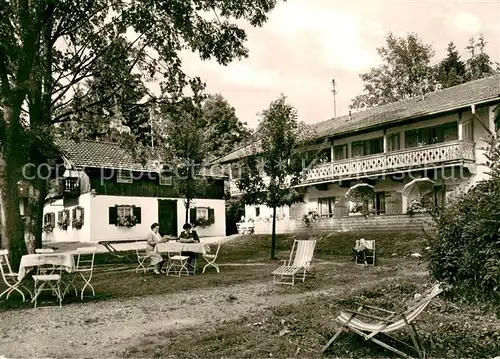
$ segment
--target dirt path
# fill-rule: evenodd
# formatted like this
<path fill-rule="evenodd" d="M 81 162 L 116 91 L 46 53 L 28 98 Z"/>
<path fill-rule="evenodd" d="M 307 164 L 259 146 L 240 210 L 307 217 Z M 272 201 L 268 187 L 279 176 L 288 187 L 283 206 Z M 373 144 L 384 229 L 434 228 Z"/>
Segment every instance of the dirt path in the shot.
<path fill-rule="evenodd" d="M 322 294 L 336 295 L 346 290 L 342 285 L 334 286 L 318 291 L 300 293 L 293 290 L 284 292 L 274 288 L 271 282 L 264 283 L 248 283 L 211 289 L 200 289 L 167 295 L 136 297 L 127 299 L 68 305 L 61 307 L 55 307 L 9 311 L 2 313 L 0 321 L 0 357 L 17 358 L 49 357 L 54 358 L 110 358 L 121 357 L 123 352 L 133 344 L 152 334 L 162 331 L 203 324 L 209 326 L 223 320 L 229 320 L 251 315 L 271 306 L 296 303 L 306 298 Z"/>

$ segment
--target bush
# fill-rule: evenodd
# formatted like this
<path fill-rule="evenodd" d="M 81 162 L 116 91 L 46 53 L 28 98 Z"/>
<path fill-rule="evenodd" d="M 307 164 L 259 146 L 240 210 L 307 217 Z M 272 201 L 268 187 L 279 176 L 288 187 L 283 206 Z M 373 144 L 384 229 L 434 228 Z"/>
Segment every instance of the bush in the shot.
<path fill-rule="evenodd" d="M 467 299 L 475 301 L 499 302 L 500 264 L 500 242 L 499 238 L 500 226 L 500 143 L 492 141 L 487 152 L 492 177 L 479 183 L 466 193 L 459 196 L 436 216 L 435 220 L 437 233 L 435 237 L 430 239 L 429 268 L 432 275 L 438 280 L 447 283 L 450 293 L 463 296 Z"/>

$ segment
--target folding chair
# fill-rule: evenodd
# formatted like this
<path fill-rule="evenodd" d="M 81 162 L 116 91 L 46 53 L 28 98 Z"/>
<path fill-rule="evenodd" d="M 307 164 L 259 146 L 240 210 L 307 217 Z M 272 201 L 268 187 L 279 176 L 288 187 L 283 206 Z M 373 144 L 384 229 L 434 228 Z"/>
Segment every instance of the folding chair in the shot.
<path fill-rule="evenodd" d="M 168 258 L 168 267 L 166 273 L 167 277 L 169 275 L 171 270 L 172 270 L 180 277 L 185 270 L 186 276 L 190 274 L 187 264 L 190 257 L 188 256 L 182 256 L 180 248 L 180 242 L 179 244 L 179 251 L 167 252 Z"/>
<path fill-rule="evenodd" d="M 375 240 L 366 240 L 365 242 L 367 251 L 365 251 L 365 255 L 366 263 L 367 266 L 375 266 L 376 260 L 376 251 Z M 363 261 L 359 258 L 357 253 L 355 260 L 356 265 L 365 265 L 364 261 Z"/>
<path fill-rule="evenodd" d="M 145 275 L 150 268 L 151 268 L 150 261 L 147 260 L 150 258 L 148 254 L 146 254 L 146 244 L 143 242 L 137 242 L 135 246 L 138 265 L 136 269 L 136 274 L 142 268 L 144 272 Z"/>
<path fill-rule="evenodd" d="M 19 289 L 20 287 L 27 291 L 31 297 L 32 295 L 31 291 L 23 285 L 21 284 L 22 280 L 18 280 L 18 273 L 13 272 L 8 258 L 8 250 L 0 250 L 0 270 L 3 280 L 7 287 L 1 294 L 0 292 L 0 299 L 5 295 L 7 300 L 12 292 L 18 292 L 23 297 L 23 303 L 26 299 L 23 291 Z"/>
<path fill-rule="evenodd" d="M 365 305 L 361 305 L 356 311 L 346 310 L 342 311 L 336 319 L 342 326 L 322 349 L 322 353 L 331 345 L 344 329 L 349 330 L 363 337 L 365 341 L 370 340 L 379 345 L 405 358 L 411 358 L 409 355 L 374 337 L 377 335 L 382 334 L 402 344 L 415 350 L 420 359 L 425 358 L 425 351 L 419 338 L 414 325 L 412 322 L 424 311 L 432 299 L 439 295 L 442 291 L 438 283 L 419 299 L 410 305 L 408 309 L 397 312 L 390 311 L 380 308 Z M 408 329 L 414 346 L 412 346 L 387 334 L 404 328 Z M 366 308 L 389 314 L 388 316 L 384 318 L 366 313 L 361 313 L 363 308 Z M 377 323 L 369 323 L 356 318 L 359 316 L 377 321 Z"/>
<path fill-rule="evenodd" d="M 213 266 L 216 270 L 218 274 L 219 272 L 219 267 L 215 262 L 217 259 L 221 244 L 220 240 L 217 245 L 217 249 L 215 253 L 216 254 L 210 254 L 211 249 L 209 245 L 205 245 L 206 251 L 207 253 L 202 256 L 206 260 L 207 264 L 203 267 L 202 273 L 205 273 L 206 268 L 210 266 Z"/>
<path fill-rule="evenodd" d="M 54 249 L 50 248 L 36 248 L 35 251 L 36 254 L 44 254 L 53 253 L 55 252 Z M 41 274 L 49 274 L 57 269 L 56 268 L 55 266 L 49 267 L 51 266 L 44 266 L 42 270 L 38 273 Z"/>
<path fill-rule="evenodd" d="M 95 291 L 91 283 L 90 284 L 93 274 L 93 270 L 96 251 L 98 247 L 84 247 L 82 248 L 77 248 L 76 250 L 78 254 L 77 259 L 75 270 L 75 275 L 79 274 L 84 283 L 84 284 L 81 290 L 81 298 L 83 301 L 84 292 L 87 285 L 92 291 L 92 296 L 95 296 Z"/>
<path fill-rule="evenodd" d="M 37 308 L 39 295 L 44 291 L 50 291 L 55 294 L 58 299 L 60 308 L 62 306 L 63 294 L 61 290 L 62 266 L 55 266 L 56 269 L 54 271 L 54 265 L 50 265 L 42 264 L 39 256 L 39 263 L 37 267 L 37 274 L 33 275 L 34 285 L 34 296 L 32 300 L 35 309 Z M 54 254 L 54 256 L 61 256 L 61 254 Z M 50 272 L 50 274 L 45 274 Z M 54 273 L 56 271 L 59 273 Z M 45 286 L 48 285 L 48 288 Z"/>
<path fill-rule="evenodd" d="M 288 284 L 293 286 L 295 282 L 295 278 L 297 275 L 302 276 L 302 282 L 304 282 L 306 277 L 306 273 L 311 275 L 310 270 L 313 264 L 313 259 L 316 240 L 295 240 L 288 261 L 284 259 L 284 264 L 272 272 L 274 284 Z M 280 279 L 276 280 L 278 276 Z"/>

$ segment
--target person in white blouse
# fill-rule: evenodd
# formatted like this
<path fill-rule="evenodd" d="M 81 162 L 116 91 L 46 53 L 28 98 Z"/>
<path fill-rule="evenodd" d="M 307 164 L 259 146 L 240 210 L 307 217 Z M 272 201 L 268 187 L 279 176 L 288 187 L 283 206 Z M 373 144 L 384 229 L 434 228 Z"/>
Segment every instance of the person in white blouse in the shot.
<path fill-rule="evenodd" d="M 146 253 L 150 258 L 152 267 L 153 265 L 155 270 L 153 270 L 155 274 L 162 274 L 162 267 L 165 261 L 160 253 L 154 251 L 155 247 L 157 243 L 165 242 L 167 239 L 162 238 L 159 232 L 159 228 L 160 228 L 158 223 L 153 223 L 151 226 L 151 230 L 148 234 L 147 239 Z"/>

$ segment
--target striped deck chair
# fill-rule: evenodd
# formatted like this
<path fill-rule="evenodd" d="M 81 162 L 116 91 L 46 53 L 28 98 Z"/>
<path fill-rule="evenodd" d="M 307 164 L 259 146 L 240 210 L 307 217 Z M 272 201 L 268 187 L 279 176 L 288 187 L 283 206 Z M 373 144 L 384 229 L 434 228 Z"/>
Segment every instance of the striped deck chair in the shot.
<path fill-rule="evenodd" d="M 415 350 L 420 359 L 425 358 L 425 351 L 418 336 L 413 322 L 426 308 L 432 299 L 439 295 L 442 291 L 439 284 L 436 284 L 419 299 L 410 304 L 408 309 L 398 313 L 379 308 L 366 305 L 362 305 L 355 311 L 346 310 L 342 311 L 336 319 L 342 326 L 322 349 L 322 353 L 331 345 L 344 329 L 349 330 L 361 336 L 366 340 L 370 340 L 379 345 L 405 358 L 412 358 L 411 356 L 375 338 L 376 335 L 382 334 L 402 344 Z M 388 334 L 405 328 L 409 330 L 413 344 L 413 346 L 392 337 Z M 388 314 L 385 318 L 361 312 L 363 308 L 375 310 Z M 362 317 L 376 321 L 378 323 L 369 323 L 356 317 Z"/>
<path fill-rule="evenodd" d="M 272 272 L 274 284 L 284 284 L 295 285 L 295 276 L 302 276 L 302 282 L 305 282 L 306 273 L 312 274 L 309 271 L 313 264 L 313 258 L 316 240 L 295 240 L 288 261 L 284 259 L 284 264 Z"/>

